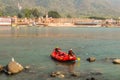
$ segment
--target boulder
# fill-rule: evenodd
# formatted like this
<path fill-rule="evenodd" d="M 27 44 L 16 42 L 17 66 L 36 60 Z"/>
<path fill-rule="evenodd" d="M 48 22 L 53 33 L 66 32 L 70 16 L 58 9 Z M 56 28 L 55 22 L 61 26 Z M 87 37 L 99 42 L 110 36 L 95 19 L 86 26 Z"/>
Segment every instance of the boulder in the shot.
<path fill-rule="evenodd" d="M 20 72 L 24 69 L 22 65 L 15 61 L 14 62 L 14 58 L 11 59 L 13 60 L 9 62 L 7 67 L 8 73 L 9 74 L 15 74 Z"/>
<path fill-rule="evenodd" d="M 96 58 L 94 57 L 91 57 L 87 58 L 87 61 L 91 62 L 95 62 L 96 60 Z"/>
<path fill-rule="evenodd" d="M 60 74 L 59 73 L 58 78 L 64 78 L 65 76 L 66 75 Z"/>
<path fill-rule="evenodd" d="M 113 62 L 115 64 L 120 64 L 120 59 L 114 59 Z"/>

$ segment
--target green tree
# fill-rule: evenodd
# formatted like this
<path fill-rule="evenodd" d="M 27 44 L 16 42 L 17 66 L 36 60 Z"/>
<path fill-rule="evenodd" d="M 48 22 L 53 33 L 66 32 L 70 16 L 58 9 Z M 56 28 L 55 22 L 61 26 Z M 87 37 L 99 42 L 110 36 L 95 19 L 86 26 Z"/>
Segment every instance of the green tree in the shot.
<path fill-rule="evenodd" d="M 19 18 L 23 18 L 24 16 L 21 12 L 17 14 L 18 19 Z"/>
<path fill-rule="evenodd" d="M 71 18 L 73 17 L 69 14 L 68 13 L 67 18 Z"/>
<path fill-rule="evenodd" d="M 36 18 L 38 18 L 40 15 L 40 13 L 37 8 L 30 10 L 32 11 L 32 15 Z"/>
<path fill-rule="evenodd" d="M 30 18 L 30 17 L 32 13 L 33 12 L 29 9 L 26 8 L 22 10 L 22 14 L 23 13 L 25 17 Z"/>
<path fill-rule="evenodd" d="M 16 7 L 10 6 L 6 6 L 4 10 L 3 9 L 3 14 L 7 16 L 13 16 L 17 14 L 18 13 L 18 9 Z"/>
<path fill-rule="evenodd" d="M 0 16 L 3 16 L 3 12 L 4 11 L 0 10 Z"/>
<path fill-rule="evenodd" d="M 56 11 L 49 11 L 48 13 L 48 17 L 56 18 L 60 18 L 61 17 L 59 13 Z"/>
<path fill-rule="evenodd" d="M 96 19 L 105 20 L 107 18 L 102 17 L 92 16 L 88 17 L 91 19 Z"/>

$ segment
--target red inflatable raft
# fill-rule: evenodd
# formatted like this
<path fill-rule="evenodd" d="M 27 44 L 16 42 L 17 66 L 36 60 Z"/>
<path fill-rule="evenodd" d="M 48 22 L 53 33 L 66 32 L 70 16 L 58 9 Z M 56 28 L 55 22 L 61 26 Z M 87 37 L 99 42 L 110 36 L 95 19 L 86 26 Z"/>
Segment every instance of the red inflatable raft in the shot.
<path fill-rule="evenodd" d="M 54 49 L 52 53 L 51 52 L 51 56 L 54 60 L 55 59 L 59 61 L 75 61 L 77 59 L 75 55 L 71 56 L 64 52 L 60 50 L 59 52 L 56 52 Z"/>

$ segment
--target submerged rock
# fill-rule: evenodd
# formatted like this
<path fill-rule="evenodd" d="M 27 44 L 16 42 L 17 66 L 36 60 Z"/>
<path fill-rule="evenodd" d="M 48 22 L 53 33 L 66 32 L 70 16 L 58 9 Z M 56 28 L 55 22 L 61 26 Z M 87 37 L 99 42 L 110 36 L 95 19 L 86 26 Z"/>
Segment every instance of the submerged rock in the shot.
<path fill-rule="evenodd" d="M 49 75 L 52 77 L 64 78 L 66 76 L 59 71 L 56 72 L 53 72 Z"/>
<path fill-rule="evenodd" d="M 25 70 L 29 70 L 30 68 L 30 66 L 25 66 L 24 68 Z"/>
<path fill-rule="evenodd" d="M 106 61 L 110 61 L 115 59 L 117 58 L 112 58 L 106 57 L 105 59 Z"/>
<path fill-rule="evenodd" d="M 72 75 L 70 76 L 76 77 L 80 76 L 80 73 L 76 72 L 74 72 L 70 74 Z"/>
<path fill-rule="evenodd" d="M 91 62 L 95 62 L 96 60 L 96 58 L 94 57 L 91 57 L 87 58 L 87 61 Z"/>
<path fill-rule="evenodd" d="M 97 80 L 93 77 L 89 78 L 85 79 L 87 80 Z"/>
<path fill-rule="evenodd" d="M 90 75 L 97 75 L 95 76 L 100 75 L 104 74 L 100 71 L 92 71 L 94 72 L 90 72 Z"/>
<path fill-rule="evenodd" d="M 120 64 L 120 59 L 114 59 L 113 62 L 115 64 Z"/>
<path fill-rule="evenodd" d="M 13 60 L 9 62 L 7 66 L 8 75 L 9 74 L 15 74 L 20 72 L 24 69 L 22 65 L 15 61 L 13 57 L 12 59 Z"/>
<path fill-rule="evenodd" d="M 53 72 L 50 76 L 52 77 L 56 77 L 57 75 L 54 73 Z"/>
<path fill-rule="evenodd" d="M 96 80 L 93 76 L 91 79 L 92 80 Z"/>

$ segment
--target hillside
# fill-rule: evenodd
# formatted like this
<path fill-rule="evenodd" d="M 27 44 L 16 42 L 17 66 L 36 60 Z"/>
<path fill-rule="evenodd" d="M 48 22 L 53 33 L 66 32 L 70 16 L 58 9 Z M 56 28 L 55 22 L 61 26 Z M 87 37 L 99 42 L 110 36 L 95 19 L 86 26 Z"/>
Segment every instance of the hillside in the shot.
<path fill-rule="evenodd" d="M 0 8 L 3 9 L 7 6 L 11 6 L 17 9 L 18 3 L 23 7 L 21 8 L 37 8 L 41 11 L 40 12 L 44 14 L 45 13 L 51 10 L 53 10 L 57 11 L 63 16 L 65 16 L 69 14 L 72 16 L 78 17 L 81 16 L 110 16 L 117 17 L 115 16 L 119 17 L 120 15 L 120 8 L 118 7 L 120 7 L 119 3 L 120 5 L 120 0 L 0 0 Z"/>

